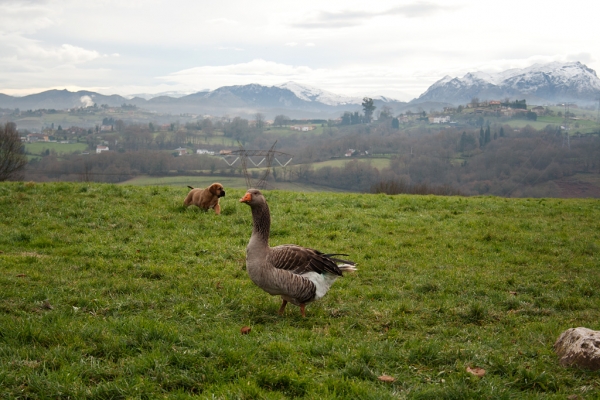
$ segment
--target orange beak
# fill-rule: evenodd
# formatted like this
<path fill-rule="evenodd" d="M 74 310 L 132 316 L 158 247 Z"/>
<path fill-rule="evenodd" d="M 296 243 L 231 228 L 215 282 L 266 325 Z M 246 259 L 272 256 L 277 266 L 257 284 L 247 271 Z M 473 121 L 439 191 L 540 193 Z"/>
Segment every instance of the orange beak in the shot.
<path fill-rule="evenodd" d="M 245 203 L 251 201 L 252 197 L 250 193 L 246 193 L 239 201 Z"/>

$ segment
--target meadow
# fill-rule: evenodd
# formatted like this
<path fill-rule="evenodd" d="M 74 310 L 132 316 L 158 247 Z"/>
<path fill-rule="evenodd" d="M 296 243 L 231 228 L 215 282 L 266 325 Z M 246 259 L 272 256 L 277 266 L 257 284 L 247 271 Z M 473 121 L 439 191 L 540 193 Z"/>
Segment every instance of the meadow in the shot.
<path fill-rule="evenodd" d="M 302 319 L 298 307 L 289 306 L 284 316 L 277 315 L 280 301 L 254 286 L 245 272 L 245 248 L 252 230 L 250 208 L 238 202 L 245 190 L 227 188 L 220 215 L 181 206 L 186 191 L 168 186 L 129 186 L 104 184 L 0 182 L 0 392 L 5 399 L 134 399 L 151 398 L 282 399 L 286 398 L 327 399 L 532 399 L 599 398 L 600 373 L 560 366 L 551 346 L 565 329 L 582 326 L 600 331 L 600 201 L 589 199 L 508 199 L 492 197 L 450 197 L 265 191 L 272 213 L 271 245 L 294 243 L 330 252 L 347 253 L 359 270 L 340 278 L 321 301 L 307 305 L 307 317 Z M 473 376 L 466 368 L 483 368 L 485 376 Z M 242 327 L 251 327 L 250 334 L 241 335 Z"/>
<path fill-rule="evenodd" d="M 137 186 L 170 186 L 179 188 L 181 193 L 187 194 L 188 189 L 188 185 L 201 188 L 207 187 L 214 182 L 217 181 L 221 183 L 227 188 L 242 189 L 246 187 L 246 180 L 242 177 L 220 176 L 189 176 L 185 175 L 177 176 L 163 177 L 147 176 L 143 175 L 118 184 L 126 186 L 130 185 Z M 342 192 L 342 190 L 338 190 L 334 188 L 298 182 L 277 181 L 279 182 L 269 182 L 270 187 L 275 187 L 279 190 L 293 191 L 298 192 Z"/>
<path fill-rule="evenodd" d="M 36 142 L 34 143 L 28 143 L 24 144 L 26 153 L 33 155 L 42 155 L 48 150 L 56 152 L 56 154 L 66 154 L 71 153 L 88 151 L 89 153 L 88 145 L 84 143 L 70 143 L 44 142 Z"/>

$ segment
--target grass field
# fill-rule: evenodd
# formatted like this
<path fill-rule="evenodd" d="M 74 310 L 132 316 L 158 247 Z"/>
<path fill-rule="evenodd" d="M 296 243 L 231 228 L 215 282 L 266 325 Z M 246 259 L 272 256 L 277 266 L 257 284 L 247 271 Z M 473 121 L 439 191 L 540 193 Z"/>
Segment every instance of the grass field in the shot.
<path fill-rule="evenodd" d="M 344 158 L 343 159 L 327 160 L 329 161 L 317 162 L 312 164 L 315 169 L 319 169 L 326 166 L 343 168 L 348 162 L 354 161 L 363 162 L 370 164 L 374 168 L 382 169 L 389 167 L 390 158 L 360 158 L 356 159 Z"/>
<path fill-rule="evenodd" d="M 41 154 L 47 150 L 55 151 L 58 154 L 66 154 L 70 153 L 77 152 L 89 151 L 87 144 L 83 143 L 76 143 L 68 144 L 64 143 L 48 142 L 37 142 L 35 143 L 26 143 L 25 148 L 26 152 L 32 154 Z"/>
<path fill-rule="evenodd" d="M 250 209 L 237 201 L 244 191 L 231 189 L 222 200 L 223 214 L 181 208 L 182 189 L 165 186 L 145 187 L 74 183 L 0 183 L 0 394 L 8 399 L 152 399 L 156 398 L 257 399 L 305 398 L 310 399 L 534 399 L 599 398 L 600 376 L 597 372 L 561 367 L 551 347 L 561 332 L 571 327 L 583 326 L 600 331 L 600 203 L 596 200 L 522 199 L 371 195 L 266 191 L 272 214 L 271 244 L 296 243 L 329 252 L 342 252 L 358 263 L 358 272 L 341 277 L 321 301 L 307 306 L 307 318 L 301 318 L 298 307 L 289 306 L 285 316 L 277 316 L 279 301 L 254 286 L 245 272 L 244 252 L 251 232 Z M 487 374 L 480 378 L 466 372 L 467 367 L 484 368 Z M 379 381 L 381 375 L 393 376 L 394 382 Z M 252 329 L 246 336 L 239 332 L 245 325 Z"/>
<path fill-rule="evenodd" d="M 204 176 L 188 176 L 162 177 L 140 176 L 119 184 L 122 185 L 147 186 L 169 186 L 185 188 L 186 192 L 188 185 L 195 187 L 206 187 L 215 182 L 219 182 L 223 184 L 227 192 L 228 188 L 238 189 L 242 189 L 246 188 L 246 182 L 244 178 L 238 177 Z M 269 186 L 281 190 L 307 192 L 319 192 L 323 191 L 330 192 L 339 192 L 342 190 L 337 190 L 332 188 L 302 183 L 290 182 L 272 182 Z"/>

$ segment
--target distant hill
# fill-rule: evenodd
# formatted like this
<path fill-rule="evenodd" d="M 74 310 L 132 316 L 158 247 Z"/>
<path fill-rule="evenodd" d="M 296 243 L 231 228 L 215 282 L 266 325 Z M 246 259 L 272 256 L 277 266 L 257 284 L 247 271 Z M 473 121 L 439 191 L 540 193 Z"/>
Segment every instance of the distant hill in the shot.
<path fill-rule="evenodd" d="M 115 95 L 108 96 L 89 91 L 52 90 L 21 97 L 8 96 L 0 93 L 0 108 L 28 110 L 45 109 L 66 109 L 106 104 L 113 107 L 125 104 L 132 104 L 142 109 L 166 114 L 225 115 L 249 117 L 260 112 L 270 119 L 281 113 L 292 118 L 318 118 L 322 119 L 339 118 L 344 111 L 362 111 L 362 97 L 343 96 L 313 87 L 292 82 L 287 82 L 279 85 L 269 86 L 254 84 L 221 87 L 211 91 L 203 91 L 186 95 L 170 91 L 160 95 L 139 94 L 131 98 Z M 529 104 L 547 104 L 569 102 L 585 105 L 595 104 L 600 96 L 600 81 L 595 71 L 579 62 L 538 64 L 524 69 L 513 69 L 494 74 L 479 72 L 469 72 L 461 78 L 446 76 L 429 87 L 422 95 L 408 103 L 380 96 L 372 96 L 378 113 L 385 105 L 395 112 L 441 109 L 445 106 L 469 103 L 474 97 L 483 100 L 526 99 Z"/>
<path fill-rule="evenodd" d="M 530 67 L 522 69 L 511 69 L 495 74 L 490 74 L 482 72 L 469 72 L 461 78 L 446 76 L 429 87 L 425 93 L 409 103 L 414 104 L 426 102 L 442 102 L 456 105 L 469 103 L 474 97 L 483 100 L 525 99 L 532 104 L 541 104 L 571 102 L 581 105 L 592 105 L 600 96 L 600 80 L 597 76 L 595 71 L 580 62 L 574 62 L 564 63 L 554 62 L 545 64 L 536 64 Z"/>
<path fill-rule="evenodd" d="M 67 90 L 52 90 L 21 97 L 16 97 L 0 94 L 0 108 L 28 110 L 45 109 L 66 109 L 106 104 L 113 107 L 125 104 L 132 104 L 146 110 L 164 113 L 178 114 L 183 113 L 197 114 L 250 116 L 259 112 L 270 118 L 282 113 L 292 118 L 337 118 L 345 111 L 362 111 L 362 98 L 341 96 L 312 87 L 291 82 L 276 86 L 266 86 L 255 84 L 221 87 L 212 91 L 205 91 L 177 97 L 165 95 L 153 97 L 143 94 L 129 99 L 118 95 L 108 96 L 88 91 L 71 92 Z M 379 96 L 374 98 L 374 104 L 380 111 L 384 104 L 397 113 L 407 103 Z"/>

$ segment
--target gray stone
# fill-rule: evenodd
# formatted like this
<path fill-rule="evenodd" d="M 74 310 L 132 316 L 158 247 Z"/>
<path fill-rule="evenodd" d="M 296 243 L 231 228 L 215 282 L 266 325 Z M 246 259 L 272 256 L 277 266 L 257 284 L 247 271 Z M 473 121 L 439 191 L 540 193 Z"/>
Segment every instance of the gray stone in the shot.
<path fill-rule="evenodd" d="M 559 357 L 560 364 L 564 366 L 573 366 L 593 370 L 600 370 L 600 331 L 596 331 L 582 327 L 568 329 L 563 332 L 554 344 L 554 349 Z"/>

